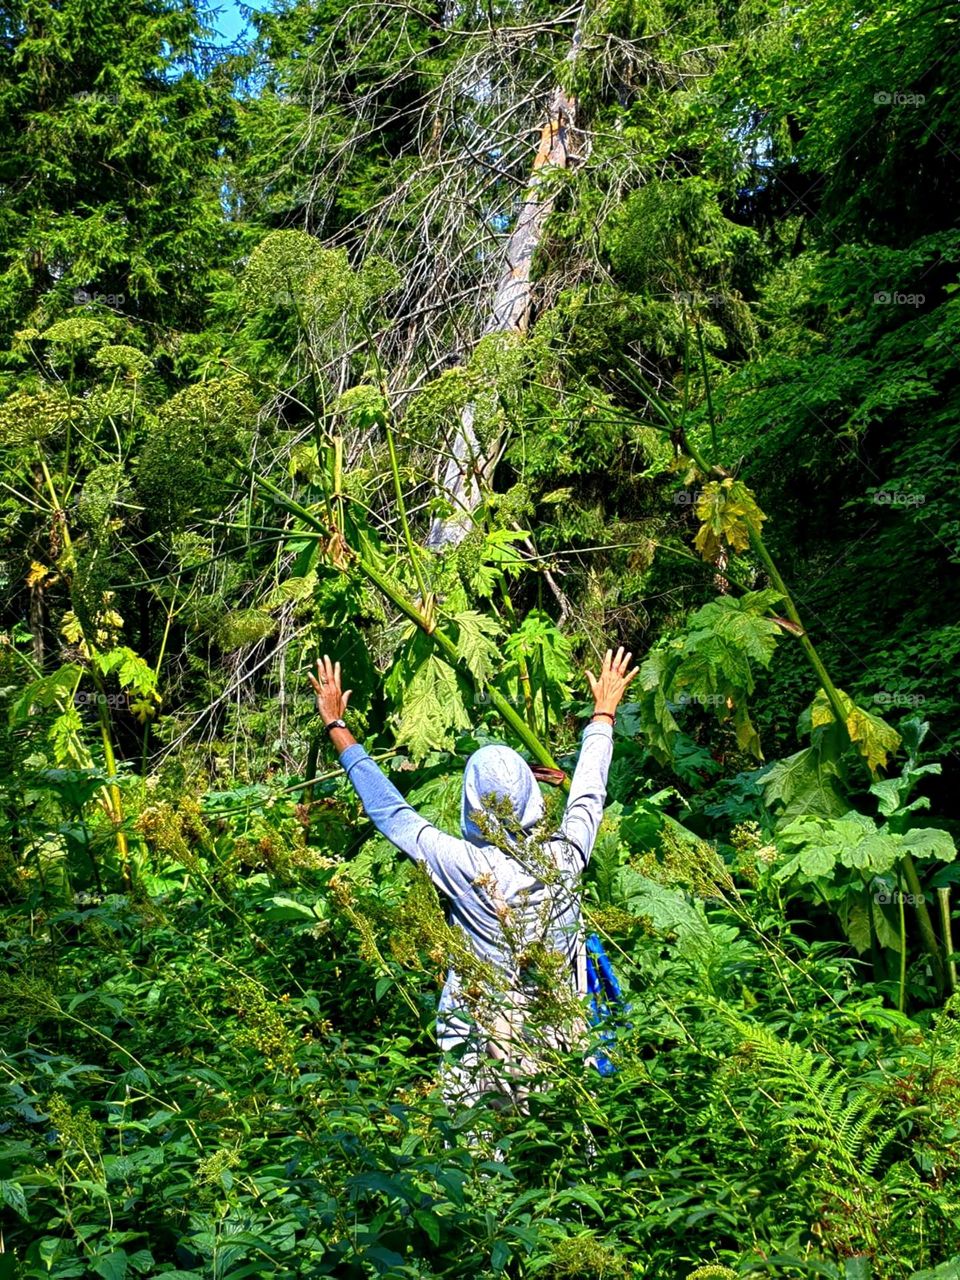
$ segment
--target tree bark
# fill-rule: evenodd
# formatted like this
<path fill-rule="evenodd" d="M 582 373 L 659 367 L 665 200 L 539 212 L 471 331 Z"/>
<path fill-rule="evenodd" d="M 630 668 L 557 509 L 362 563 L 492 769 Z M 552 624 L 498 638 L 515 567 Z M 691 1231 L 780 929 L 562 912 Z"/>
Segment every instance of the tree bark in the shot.
<path fill-rule="evenodd" d="M 576 100 L 558 85 L 551 96 L 547 121 L 542 127 L 531 180 L 505 247 L 504 265 L 481 336 L 497 333 L 526 333 L 532 319 L 532 264 L 554 203 L 550 180 L 553 169 L 570 167 L 579 157 L 570 149 L 576 122 Z M 472 526 L 472 513 L 479 504 L 499 452 L 498 444 L 482 447 L 475 432 L 475 405 L 464 406 L 439 483 L 439 492 L 453 508 L 452 515 L 434 519 L 424 545 L 438 551 L 460 542 Z M 579 23 L 566 61 L 573 63 L 578 53 L 581 33 Z"/>

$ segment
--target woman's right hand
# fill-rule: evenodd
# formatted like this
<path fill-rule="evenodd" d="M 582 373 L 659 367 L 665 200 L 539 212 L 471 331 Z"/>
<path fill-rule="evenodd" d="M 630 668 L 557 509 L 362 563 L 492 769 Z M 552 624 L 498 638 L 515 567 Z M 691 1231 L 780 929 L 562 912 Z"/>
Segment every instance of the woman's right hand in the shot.
<path fill-rule="evenodd" d="M 332 663 L 328 655 L 324 655 L 322 660 L 317 659 L 317 677 L 307 674 L 316 695 L 318 713 L 325 723 L 344 717 L 351 691 L 342 692 L 340 662 Z"/>
<path fill-rule="evenodd" d="M 589 670 L 585 673 L 593 696 L 595 705 L 594 714 L 603 714 L 613 717 L 626 689 L 639 672 L 639 668 L 630 669 L 632 654 L 619 647 L 615 656 L 611 650 L 607 650 L 598 679 Z"/>

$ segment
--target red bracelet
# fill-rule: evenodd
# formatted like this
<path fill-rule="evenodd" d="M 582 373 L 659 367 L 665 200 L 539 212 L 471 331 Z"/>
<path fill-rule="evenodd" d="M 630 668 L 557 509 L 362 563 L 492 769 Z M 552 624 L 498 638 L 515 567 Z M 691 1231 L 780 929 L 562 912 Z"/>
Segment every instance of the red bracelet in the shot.
<path fill-rule="evenodd" d="M 591 719 L 595 719 L 599 716 L 607 717 L 611 720 L 611 724 L 615 723 L 615 714 L 607 712 L 594 712 Z"/>

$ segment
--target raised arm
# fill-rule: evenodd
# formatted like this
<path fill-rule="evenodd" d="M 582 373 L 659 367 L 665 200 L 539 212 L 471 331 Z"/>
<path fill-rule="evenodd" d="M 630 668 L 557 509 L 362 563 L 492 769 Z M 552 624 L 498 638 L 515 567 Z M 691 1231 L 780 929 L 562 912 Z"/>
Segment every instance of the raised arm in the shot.
<path fill-rule="evenodd" d="M 594 713 L 583 734 L 581 748 L 560 830 L 561 835 L 574 850 L 574 868 L 581 871 L 588 863 L 603 814 L 607 776 L 612 753 L 613 725 L 617 709 L 626 689 L 638 672 L 637 668 L 630 670 L 631 653 L 624 653 L 622 646 L 615 655 L 608 649 L 598 678 L 587 670 L 586 677 L 594 698 Z"/>
<path fill-rule="evenodd" d="M 424 864 L 437 886 L 450 896 L 457 896 L 470 887 L 479 869 L 464 842 L 440 830 L 417 813 L 354 737 L 343 721 L 351 691 L 341 692 L 340 663 L 333 664 L 326 655 L 317 664 L 317 676 L 308 675 L 317 697 L 317 708 L 349 779 L 357 793 L 369 818 L 379 832 L 405 854 Z"/>

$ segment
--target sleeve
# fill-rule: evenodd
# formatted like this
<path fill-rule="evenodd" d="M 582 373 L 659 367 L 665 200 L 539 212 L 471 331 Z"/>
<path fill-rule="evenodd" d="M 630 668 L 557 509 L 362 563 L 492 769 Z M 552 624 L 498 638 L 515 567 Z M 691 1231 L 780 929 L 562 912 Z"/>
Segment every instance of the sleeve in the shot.
<path fill-rule="evenodd" d="M 458 897 L 471 888 L 480 868 L 467 842 L 449 835 L 431 824 L 415 811 L 360 744 L 353 744 L 342 753 L 340 762 L 359 797 L 367 815 L 378 831 L 402 852 L 424 865 L 435 885 L 449 897 Z"/>
<path fill-rule="evenodd" d="M 583 731 L 581 748 L 559 834 L 569 845 L 574 856 L 574 868 L 581 871 L 588 864 L 603 814 L 607 777 L 613 749 L 613 725 L 591 721 Z"/>

